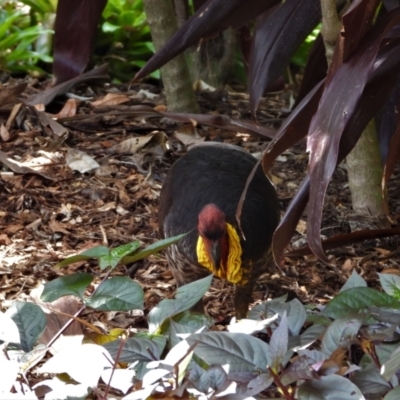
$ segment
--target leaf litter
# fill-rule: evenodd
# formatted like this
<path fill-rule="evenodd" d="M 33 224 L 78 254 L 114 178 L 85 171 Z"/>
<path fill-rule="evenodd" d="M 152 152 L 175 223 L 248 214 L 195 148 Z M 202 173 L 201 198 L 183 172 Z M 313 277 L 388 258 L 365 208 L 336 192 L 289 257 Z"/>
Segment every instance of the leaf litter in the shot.
<path fill-rule="evenodd" d="M 94 246 L 103 245 L 113 248 L 137 239 L 146 247 L 158 239 L 157 217 L 158 201 L 163 178 L 173 162 L 186 151 L 183 135 L 195 128 L 196 140 L 220 140 L 240 145 L 250 152 L 260 154 L 268 142 L 264 136 L 255 134 L 254 123 L 250 119 L 247 94 L 223 91 L 210 96 L 209 92 L 198 92 L 198 100 L 203 113 L 213 117 L 213 122 L 208 125 L 171 114 L 172 120 L 155 110 L 165 110 L 164 98 L 157 88 L 149 84 L 115 87 L 106 84 L 83 86 L 73 90 L 74 101 L 57 98 L 44 113 L 22 103 L 39 97 L 44 85 L 34 80 L 26 82 L 10 80 L 11 100 L 0 105 L 0 125 L 7 127 L 7 134 L 1 135 L 0 144 L 2 170 L 0 174 L 0 298 L 1 312 L 8 308 L 12 300 L 28 301 L 32 291 L 42 283 L 75 272 L 96 272 L 99 278 L 104 274 L 91 262 L 79 262 L 60 269 L 53 268 L 60 260 Z M 377 281 L 377 271 L 399 274 L 400 257 L 396 238 L 365 241 L 330 250 L 328 255 L 331 266 L 323 265 L 315 256 L 308 254 L 285 258 L 281 273 L 278 268 L 271 270 L 260 279 L 253 297 L 256 304 L 263 300 L 289 294 L 289 299 L 297 298 L 304 303 L 326 304 L 355 270 L 373 286 Z M 164 298 L 172 298 L 175 292 L 175 283 L 162 253 L 136 263 L 130 268 L 119 268 L 113 274 L 124 275 L 134 272 L 134 277 L 145 290 L 145 315 Z M 322 225 L 323 238 L 351 231 L 358 219 L 352 212 L 345 165 L 340 164 L 327 193 Z M 276 184 L 283 211 L 297 190 L 306 171 L 308 160 L 304 146 L 301 142 L 282 154 L 271 168 L 272 180 Z M 233 288 L 225 282 L 215 280 L 205 297 L 205 309 L 224 329 L 233 309 Z M 142 313 L 103 312 L 87 310 L 82 317 L 90 323 L 105 329 L 133 327 L 140 330 L 148 326 Z M 261 99 L 256 122 L 271 134 L 286 114 L 288 94 L 288 90 Z M 398 219 L 399 170 L 388 185 L 393 221 Z M 306 243 L 305 211 L 288 251 L 295 250 Z M 62 313 L 50 324 L 53 334 L 59 324 Z M 144 98 L 136 95 L 142 90 L 155 95 Z M 239 119 L 246 122 L 235 125 L 229 121 Z M 134 113 L 120 107 L 133 107 Z M 215 123 L 222 116 L 223 124 Z"/>

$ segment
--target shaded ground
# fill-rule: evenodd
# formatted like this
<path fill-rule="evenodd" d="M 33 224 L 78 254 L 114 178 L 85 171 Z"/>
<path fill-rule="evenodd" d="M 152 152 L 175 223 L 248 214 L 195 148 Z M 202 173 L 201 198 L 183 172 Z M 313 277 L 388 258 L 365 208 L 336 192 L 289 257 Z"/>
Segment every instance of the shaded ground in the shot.
<path fill-rule="evenodd" d="M 10 300 L 26 299 L 33 288 L 58 276 L 78 271 L 87 271 L 102 276 L 95 263 L 78 263 L 63 269 L 53 269 L 54 265 L 63 258 L 94 246 L 102 244 L 113 247 L 138 239 L 146 246 L 157 240 L 157 211 L 159 195 L 163 179 L 170 165 L 185 151 L 185 147 L 176 137 L 194 129 L 192 124 L 173 122 L 164 118 L 147 118 L 143 115 L 126 115 L 129 107 L 140 104 L 156 107 L 159 112 L 165 109 L 164 100 L 158 89 L 148 85 L 120 88 L 83 85 L 72 92 L 81 97 L 71 102 L 69 109 L 64 108 L 67 98 L 60 98 L 48 111 L 58 116 L 58 122 L 67 129 L 68 135 L 45 123 L 33 109 L 22 107 L 12 119 L 12 124 L 7 125 L 15 102 L 0 107 L 0 148 L 2 152 L 0 182 L 0 310 L 7 308 Z M 304 303 L 325 302 L 338 291 L 354 268 L 373 285 L 377 277 L 376 273 L 385 268 L 393 269 L 392 273 L 398 273 L 400 258 L 396 239 L 371 241 L 329 252 L 332 266 L 323 265 L 313 256 L 286 258 L 282 270 L 285 276 L 276 268 L 261 279 L 254 295 L 256 301 L 289 293 L 290 297 L 297 297 Z M 174 281 L 167 267 L 165 257 L 161 254 L 132 267 L 131 271 L 120 268 L 116 274 L 132 273 L 145 289 L 145 314 L 163 298 L 173 297 L 175 289 Z M 345 168 L 340 166 L 327 194 L 322 233 L 328 237 L 340 232 L 351 232 L 351 221 L 358 219 L 352 215 Z M 271 171 L 284 211 L 297 189 L 307 167 L 306 146 L 301 144 L 279 157 Z M 198 98 L 203 113 L 228 115 L 236 119 L 249 119 L 247 95 L 222 91 L 215 93 L 199 93 Z M 259 153 L 267 144 L 267 139 L 255 135 L 207 127 L 196 127 L 197 135 L 208 140 L 220 140 L 240 145 L 254 153 Z M 216 280 L 205 299 L 208 313 L 218 320 L 223 320 L 233 312 L 232 300 L 233 286 Z M 286 91 L 269 96 L 262 101 L 257 117 L 261 124 L 276 128 L 284 115 L 291 93 Z M 163 156 L 160 144 L 151 144 L 134 154 L 113 152 L 114 146 L 129 138 L 146 136 L 155 130 L 166 133 L 168 150 Z M 102 166 L 95 174 L 74 172 L 66 165 L 67 153 L 79 157 L 73 150 L 80 150 L 94 158 Z M 103 319 L 113 326 L 143 328 L 146 321 L 140 314 L 120 314 L 103 316 L 86 315 L 90 319 Z M 391 182 L 390 195 L 394 222 L 400 209 L 397 175 Z M 304 245 L 305 223 L 303 219 L 293 240 L 293 246 Z M 33 82 L 19 98 L 24 98 L 44 88 Z M 18 173 L 13 173 L 7 163 L 10 158 L 20 163 Z M 49 164 L 38 174 L 31 173 L 41 164 Z M 109 101 L 103 100 L 107 92 L 113 94 Z M 30 170 L 22 168 L 30 162 Z M 150 92 L 139 94 L 140 89 Z"/>

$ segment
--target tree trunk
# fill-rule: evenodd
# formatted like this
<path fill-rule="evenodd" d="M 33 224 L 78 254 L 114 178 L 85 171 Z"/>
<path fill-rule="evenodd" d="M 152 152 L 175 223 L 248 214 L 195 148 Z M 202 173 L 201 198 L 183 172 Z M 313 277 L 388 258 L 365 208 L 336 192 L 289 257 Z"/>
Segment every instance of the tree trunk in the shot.
<path fill-rule="evenodd" d="M 161 68 L 161 75 L 167 102 L 168 110 L 176 112 L 198 113 L 199 109 L 196 100 L 187 64 L 184 55 L 181 54 Z M 172 0 L 144 0 L 144 7 L 151 33 L 155 49 L 159 50 L 171 36 L 175 33 L 178 28 Z"/>
<path fill-rule="evenodd" d="M 348 155 L 346 160 L 348 173 L 349 187 L 351 192 L 353 209 L 356 213 L 367 217 L 371 216 L 375 220 L 377 225 L 382 227 L 388 224 L 385 212 L 381 183 L 382 182 L 383 170 L 379 148 L 378 137 L 374 120 L 372 120 L 365 129 L 356 145 L 350 154 Z"/>
<path fill-rule="evenodd" d="M 190 60 L 190 68 L 193 81 L 201 80 L 212 86 L 217 88 L 221 87 L 225 84 L 232 73 L 235 61 L 236 37 L 235 31 L 230 28 L 221 33 L 215 37 L 204 41 L 200 44 L 198 48 L 194 48 L 189 54 Z"/>

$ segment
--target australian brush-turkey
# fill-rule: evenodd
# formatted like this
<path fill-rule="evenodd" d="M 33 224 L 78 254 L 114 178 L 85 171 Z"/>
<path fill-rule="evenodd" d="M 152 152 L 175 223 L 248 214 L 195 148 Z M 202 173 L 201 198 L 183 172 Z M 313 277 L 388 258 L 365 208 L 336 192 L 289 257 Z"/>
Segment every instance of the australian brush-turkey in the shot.
<path fill-rule="evenodd" d="M 186 236 L 167 250 L 167 258 L 178 287 L 204 277 L 211 273 L 236 285 L 234 304 L 237 318 L 244 318 L 247 313 L 255 280 L 266 271 L 271 260 L 270 246 L 273 233 L 279 222 L 279 204 L 275 189 L 260 166 L 249 186 L 241 215 L 241 225 L 245 238 L 243 239 L 235 217 L 238 203 L 248 177 L 256 163 L 255 158 L 239 147 L 227 144 L 208 142 L 194 147 L 173 165 L 166 178 L 161 192 L 159 212 L 159 225 L 161 236 L 165 238 L 188 232 Z"/>

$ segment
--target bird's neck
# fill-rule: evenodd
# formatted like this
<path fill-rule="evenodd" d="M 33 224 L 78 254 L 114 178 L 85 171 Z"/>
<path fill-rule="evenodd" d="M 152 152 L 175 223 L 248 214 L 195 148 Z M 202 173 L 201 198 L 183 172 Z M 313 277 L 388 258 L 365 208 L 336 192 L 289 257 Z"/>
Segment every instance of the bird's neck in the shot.
<path fill-rule="evenodd" d="M 206 246 L 203 238 L 199 235 L 196 247 L 198 262 L 202 265 L 217 277 L 228 280 L 230 282 L 236 284 L 243 284 L 243 280 L 241 268 L 241 262 L 242 248 L 240 243 L 240 239 L 234 227 L 227 223 L 227 228 L 226 233 L 221 240 L 221 266 L 217 271 L 214 267 L 212 261 L 206 249 Z"/>

